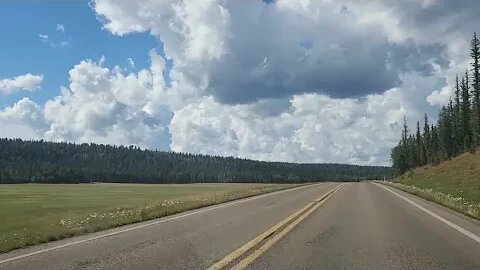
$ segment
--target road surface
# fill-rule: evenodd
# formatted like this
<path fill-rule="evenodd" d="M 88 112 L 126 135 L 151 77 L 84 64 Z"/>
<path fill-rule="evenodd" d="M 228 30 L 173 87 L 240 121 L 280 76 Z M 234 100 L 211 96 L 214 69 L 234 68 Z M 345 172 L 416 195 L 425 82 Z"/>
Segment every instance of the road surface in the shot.
<path fill-rule="evenodd" d="M 228 258 L 235 258 L 226 267 L 236 269 L 424 269 L 480 269 L 480 222 L 465 217 L 450 210 L 398 190 L 361 182 L 363 183 L 347 183 L 338 188 L 338 183 L 326 183 L 274 193 L 213 207 L 191 211 L 160 219 L 85 236 L 73 238 L 0 255 L 0 269 L 206 269 Z M 252 240 L 266 232 L 269 237 L 254 244 Z M 236 249 L 252 244 L 251 249 L 242 253 Z M 274 233 L 268 233 L 275 225 L 280 226 Z"/>

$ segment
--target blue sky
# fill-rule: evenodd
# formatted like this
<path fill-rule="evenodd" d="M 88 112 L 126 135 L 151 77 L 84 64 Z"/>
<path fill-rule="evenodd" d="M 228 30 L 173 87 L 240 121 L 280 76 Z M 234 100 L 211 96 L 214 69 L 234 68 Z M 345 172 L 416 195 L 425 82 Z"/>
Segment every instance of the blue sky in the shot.
<path fill-rule="evenodd" d="M 130 71 L 135 71 L 149 66 L 148 50 L 155 48 L 158 52 L 163 53 L 160 43 L 152 36 L 146 33 L 136 34 L 129 34 L 122 37 L 114 35 L 107 31 L 102 29 L 102 25 L 90 7 L 88 1 L 63 2 L 55 1 L 43 3 L 38 2 L 12 2 L 0 3 L 0 30 L 2 37 L 0 45 L 0 78 L 13 77 L 27 73 L 38 74 L 43 74 L 44 78 L 41 90 L 30 92 L 22 91 L 1 97 L 0 108 L 10 105 L 23 97 L 27 97 L 40 104 L 58 94 L 60 85 L 68 85 L 68 71 L 76 64 L 85 59 L 91 59 L 97 62 L 103 55 L 106 60 L 104 66 L 109 67 L 120 65 Z M 131 58 L 136 65 L 133 69 L 128 65 L 127 58 Z M 40 34 L 48 36 L 48 41 L 41 41 Z M 59 24 L 64 26 L 65 32 L 56 29 Z M 64 46 L 60 46 L 60 42 L 69 42 Z"/>

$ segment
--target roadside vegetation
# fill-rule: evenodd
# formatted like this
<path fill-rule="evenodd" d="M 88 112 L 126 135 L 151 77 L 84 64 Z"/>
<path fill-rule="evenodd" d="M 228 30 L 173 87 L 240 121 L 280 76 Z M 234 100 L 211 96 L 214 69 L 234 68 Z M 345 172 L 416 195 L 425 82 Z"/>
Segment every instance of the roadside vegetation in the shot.
<path fill-rule="evenodd" d="M 288 188 L 296 186 L 292 184 L 187 184 L 183 185 L 111 184 L 48 185 L 28 184 L 20 185 L 0 185 L 0 211 L 1 215 L 0 230 L 0 252 L 6 252 L 14 249 L 114 227 L 173 214 L 188 210 Z"/>
<path fill-rule="evenodd" d="M 415 195 L 430 201 L 434 202 L 452 209 L 467 216 L 480 220 L 480 203 L 472 202 L 468 201 L 461 197 L 455 197 L 449 194 L 445 194 L 430 188 L 423 189 L 412 185 L 406 185 L 399 183 L 391 182 L 387 182 L 386 184 L 397 188 L 404 191 Z"/>
<path fill-rule="evenodd" d="M 452 159 L 436 165 L 429 165 L 412 170 L 401 176 L 395 179 L 389 184 L 400 189 L 445 206 L 455 210 L 466 215 L 480 220 L 480 153 L 466 153 Z"/>
<path fill-rule="evenodd" d="M 396 176 L 402 175 L 415 168 L 431 164 L 436 164 L 467 152 L 475 152 L 480 146 L 480 42 L 475 33 L 470 44 L 470 48 L 469 53 L 471 57 L 471 61 L 464 74 L 458 75 L 457 74 L 455 88 L 448 104 L 444 105 L 440 111 L 436 125 L 430 124 L 426 114 L 424 118 L 423 131 L 420 122 L 417 121 L 416 130 L 412 135 L 405 119 L 400 140 L 397 146 L 392 149 L 391 156 L 393 170 Z"/>
<path fill-rule="evenodd" d="M 480 42 L 475 32 L 469 46 L 469 53 L 471 61 L 464 74 L 456 76 L 454 92 L 448 104 L 444 105 L 440 111 L 436 125 L 430 124 L 427 115 L 425 115 L 423 126 L 417 121 L 415 133 L 411 134 L 405 118 L 400 141 L 397 146 L 392 149 L 391 156 L 393 172 L 396 177 L 390 185 L 443 205 L 480 220 L 480 154 L 476 153 L 480 148 Z"/>

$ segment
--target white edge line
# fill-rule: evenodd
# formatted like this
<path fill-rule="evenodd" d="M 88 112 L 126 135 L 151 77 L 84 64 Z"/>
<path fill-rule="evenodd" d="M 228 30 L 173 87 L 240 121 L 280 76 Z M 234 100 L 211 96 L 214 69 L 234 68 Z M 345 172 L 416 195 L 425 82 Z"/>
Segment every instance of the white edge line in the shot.
<path fill-rule="evenodd" d="M 427 209 L 423 207 L 409 199 L 401 195 L 382 185 L 377 183 L 372 183 L 392 193 L 402 199 L 413 205 L 440 221 L 468 237 L 473 240 L 479 243 L 480 243 L 480 237 L 469 231 L 455 224 Z"/>
<path fill-rule="evenodd" d="M 294 190 L 301 189 L 314 186 L 333 182 L 323 182 L 325 183 L 309 184 L 298 187 L 281 190 L 253 196 L 228 202 L 202 209 L 192 212 L 172 217 L 166 218 L 160 218 L 161 220 L 156 221 L 145 224 L 139 225 L 125 229 L 119 230 L 112 232 L 68 243 L 48 248 L 43 249 L 29 253 L 24 254 L 0 260 L 0 264 L 2 264 L 13 261 L 36 255 L 59 249 L 95 240 L 112 236 L 147 227 L 178 219 L 221 208 L 235 204 L 241 203 L 271 195 L 277 194 Z"/>

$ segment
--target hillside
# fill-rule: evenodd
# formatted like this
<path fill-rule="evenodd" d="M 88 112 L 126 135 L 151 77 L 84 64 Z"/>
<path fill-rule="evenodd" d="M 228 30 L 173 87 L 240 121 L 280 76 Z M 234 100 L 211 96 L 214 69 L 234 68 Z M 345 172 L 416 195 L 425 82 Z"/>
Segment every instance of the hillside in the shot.
<path fill-rule="evenodd" d="M 145 150 L 132 146 L 127 147 L 96 144 L 83 144 L 61 143 L 41 141 L 29 141 L 5 139 L 0 139 L 0 183 L 73 183 L 92 182 L 147 183 L 181 183 L 226 182 L 279 183 L 294 183 L 324 181 L 356 181 L 364 179 L 378 179 L 391 176 L 391 168 L 378 166 L 361 166 L 341 164 L 302 164 L 278 162 L 268 162 L 228 157 L 224 157 Z"/>
<path fill-rule="evenodd" d="M 412 185 L 424 189 L 432 189 L 439 192 L 452 195 L 454 197 L 459 197 L 471 202 L 480 203 L 480 153 L 474 153 L 476 154 L 466 153 L 461 155 L 450 160 L 445 161 L 437 165 L 429 165 L 417 168 L 401 176 L 393 181 L 408 185 Z"/>

